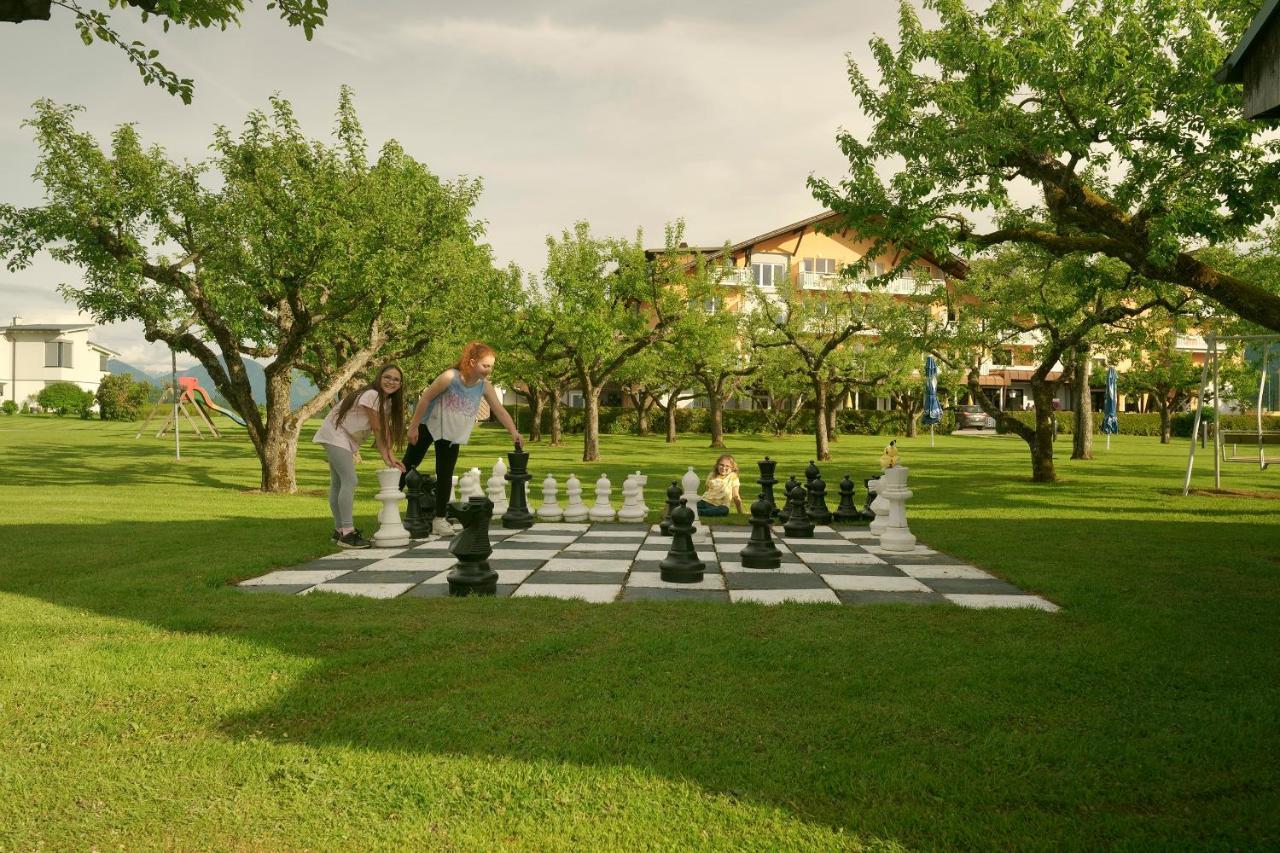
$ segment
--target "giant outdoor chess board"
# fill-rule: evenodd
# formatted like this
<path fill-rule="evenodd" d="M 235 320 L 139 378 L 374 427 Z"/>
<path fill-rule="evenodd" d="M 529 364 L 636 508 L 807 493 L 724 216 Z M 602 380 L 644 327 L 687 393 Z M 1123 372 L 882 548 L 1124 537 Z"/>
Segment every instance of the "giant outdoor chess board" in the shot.
<path fill-rule="evenodd" d="M 708 567 L 702 583 L 672 584 L 660 579 L 658 564 L 666 555 L 672 539 L 659 535 L 657 525 L 633 524 L 538 523 L 526 530 L 491 530 L 493 553 L 488 562 L 499 574 L 497 596 L 548 596 L 600 603 L 652 599 L 683 599 L 771 603 L 802 602 L 861 604 L 884 602 L 951 603 L 969 607 L 1026 607 L 1057 611 L 1055 604 L 922 545 L 907 553 L 888 554 L 878 547 L 876 537 L 864 528 L 840 530 L 818 525 L 812 539 L 788 539 L 775 527 L 775 540 L 784 557 L 780 569 L 748 569 L 741 566 L 738 556 L 750 535 L 749 527 L 714 527 L 694 538 L 700 557 Z M 432 539 L 406 547 L 342 551 L 290 569 L 276 571 L 240 583 L 243 590 L 297 594 L 324 591 L 377 598 L 448 596 L 447 575 L 456 562 L 448 550 L 450 539 Z"/>

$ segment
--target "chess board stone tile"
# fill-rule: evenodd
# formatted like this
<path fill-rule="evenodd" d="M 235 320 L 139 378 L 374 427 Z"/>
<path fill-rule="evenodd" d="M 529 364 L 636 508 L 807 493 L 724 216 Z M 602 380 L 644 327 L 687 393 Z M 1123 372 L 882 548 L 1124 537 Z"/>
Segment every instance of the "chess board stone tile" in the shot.
<path fill-rule="evenodd" d="M 432 557 L 417 556 L 410 552 L 371 563 L 367 566 L 362 567 L 360 571 L 370 570 L 390 572 L 407 572 L 438 571 L 451 568 L 457 563 L 456 558 L 451 555 Z"/>
<path fill-rule="evenodd" d="M 596 527 L 581 536 L 582 542 L 610 541 L 633 542 L 644 539 L 648 534 L 645 530 L 607 530 L 599 533 Z"/>
<path fill-rule="evenodd" d="M 519 546 L 524 546 L 528 544 L 549 545 L 566 545 L 575 541 L 578 537 L 572 534 L 567 533 L 563 534 L 545 533 L 529 533 L 522 530 L 518 540 Z"/>
<path fill-rule="evenodd" d="M 515 598 L 532 597 L 549 597 L 580 600 L 592 603 L 606 603 L 614 601 L 622 590 L 622 584 L 536 584 L 524 583 L 517 588 L 513 594 Z"/>
<path fill-rule="evenodd" d="M 795 553 L 798 558 L 811 565 L 818 564 L 852 565 L 856 564 L 867 565 L 878 565 L 885 564 L 884 560 L 874 554 L 851 552 L 819 552 L 807 551 L 798 548 Z"/>
<path fill-rule="evenodd" d="M 788 574 L 813 575 L 812 570 L 799 560 L 788 561 L 784 559 L 779 568 L 773 569 L 758 569 L 744 567 L 739 561 L 723 561 L 720 565 L 723 572 L 728 573 L 739 573 L 754 574 L 758 573 L 769 574 Z"/>
<path fill-rule="evenodd" d="M 314 584 L 254 584 L 250 585 L 240 585 L 240 589 L 245 592 L 254 593 L 272 593 L 290 595 L 295 595 L 311 588 Z"/>
<path fill-rule="evenodd" d="M 637 539 L 629 543 L 616 541 L 589 541 L 581 540 L 570 544 L 563 549 L 565 554 L 580 552 L 592 552 L 596 553 L 615 552 L 629 556 L 635 554 L 639 549 L 640 543 Z"/>
<path fill-rule="evenodd" d="M 533 526 L 527 529 L 531 532 L 537 533 L 554 532 L 570 532 L 578 534 L 585 533 L 592 525 L 585 523 L 563 522 L 536 522 Z"/>
<path fill-rule="evenodd" d="M 372 569 L 363 569 L 331 580 L 325 583 L 330 584 L 357 583 L 362 584 L 398 584 L 403 583 L 416 584 L 426 580 L 438 573 L 434 571 L 384 571 Z"/>
<path fill-rule="evenodd" d="M 620 601 L 664 600 L 669 601 L 702 601 L 729 602 L 729 592 L 722 590 L 690 589 L 675 589 L 627 586 L 623 591 Z"/>
<path fill-rule="evenodd" d="M 380 561 L 375 559 L 361 560 L 350 560 L 338 562 L 321 558 L 300 565 L 289 567 L 285 571 L 354 571 Z"/>
<path fill-rule="evenodd" d="M 904 564 L 900 563 L 896 566 L 909 576 L 923 579 L 956 578 L 982 580 L 993 579 L 991 575 L 975 567 L 962 564 L 950 564 L 946 563 L 932 564 Z"/>
<path fill-rule="evenodd" d="M 847 540 L 858 542 L 866 542 L 872 544 L 878 544 L 879 537 L 868 529 L 864 527 L 860 529 L 850 529 L 840 531 L 840 535 Z"/>
<path fill-rule="evenodd" d="M 411 551 L 421 554 L 443 552 L 448 552 L 449 546 L 453 541 L 452 537 L 431 539 L 421 544 L 414 546 Z"/>
<path fill-rule="evenodd" d="M 860 550 L 858 546 L 844 539 L 804 539 L 790 540 L 793 550 L 802 551 L 843 553 Z"/>
<path fill-rule="evenodd" d="M 532 572 L 541 568 L 546 565 L 547 561 L 540 559 L 506 559 L 495 553 L 488 560 L 490 567 L 499 571 L 507 570 Z"/>
<path fill-rule="evenodd" d="M 909 551 L 889 551 L 878 545 L 867 544 L 863 546 L 867 552 L 874 554 L 891 555 L 927 556 L 938 554 L 934 550 L 918 544 Z"/>
<path fill-rule="evenodd" d="M 808 589 L 729 589 L 729 597 L 732 602 L 750 602 L 768 605 L 791 603 L 822 603 L 839 604 L 840 600 L 831 589 L 824 587 Z"/>
<path fill-rule="evenodd" d="M 718 573 L 711 573 L 705 574 L 702 580 L 696 583 L 674 583 L 662 580 L 660 573 L 639 573 L 633 572 L 627 577 L 626 587 L 640 587 L 661 589 L 702 590 L 721 590 L 725 588 L 725 580 L 723 575 Z"/>
<path fill-rule="evenodd" d="M 660 572 L 660 560 L 647 560 L 633 562 L 631 568 L 632 573 L 656 573 Z M 704 561 L 705 569 L 705 573 L 710 574 L 717 574 L 721 573 L 721 564 L 714 561 Z"/>
<path fill-rule="evenodd" d="M 404 594 L 404 597 L 415 598 L 449 598 L 449 589 L 447 583 L 423 583 L 414 587 Z M 506 584 L 499 582 L 496 588 L 495 597 L 502 598 L 511 596 L 516 588 L 516 584 Z"/>
<path fill-rule="evenodd" d="M 280 570 L 240 582 L 239 586 L 278 585 L 316 585 L 339 577 L 348 573 L 348 568 L 344 566 L 336 568 L 323 570 Z"/>
<path fill-rule="evenodd" d="M 897 567 L 886 563 L 882 564 L 847 564 L 811 563 L 807 566 L 814 572 L 820 575 L 848 575 L 882 577 L 909 577 Z"/>
<path fill-rule="evenodd" d="M 806 574 L 781 573 L 775 574 L 739 572 L 725 574 L 726 584 L 731 589 L 789 589 L 793 590 L 806 589 L 829 589 L 828 585 L 818 576 L 810 572 Z"/>
<path fill-rule="evenodd" d="M 544 570 L 535 573 L 524 582 L 528 584 L 554 584 L 558 585 L 573 584 L 617 584 L 622 576 L 620 572 L 600 571 L 566 571 Z"/>
<path fill-rule="evenodd" d="M 601 522 L 591 526 L 590 532 L 603 534 L 645 532 L 649 529 L 649 525 L 641 522 Z"/>
<path fill-rule="evenodd" d="M 561 552 L 557 549 L 550 548 L 544 549 L 522 548 L 517 546 L 509 547 L 504 546 L 500 547 L 495 546 L 489 562 L 496 560 L 549 560 L 555 557 Z"/>
<path fill-rule="evenodd" d="M 943 594 L 946 599 L 964 607 L 977 608 L 1032 608 L 1056 613 L 1060 608 L 1056 605 L 1038 596 L 1026 594 L 1020 595 L 976 594 L 949 594 Z"/>
<path fill-rule="evenodd" d="M 999 595 L 1022 595 L 1026 593 L 1015 585 L 995 578 L 981 579 L 951 578 L 925 578 L 921 580 L 935 591 L 941 593 Z"/>
<path fill-rule="evenodd" d="M 931 590 L 924 584 L 917 580 L 907 577 L 890 577 L 855 575 L 838 575 L 828 574 L 821 577 L 830 587 L 836 590 L 911 592 L 927 593 Z"/>
<path fill-rule="evenodd" d="M 624 574 L 631 568 L 631 559 L 604 559 L 584 554 L 584 558 L 555 558 L 548 561 L 542 566 L 542 571 L 576 571 L 609 572 Z"/>
<path fill-rule="evenodd" d="M 668 556 L 671 547 L 669 546 L 660 550 L 656 549 L 647 549 L 639 551 L 635 556 L 636 561 L 660 561 L 664 559 Z M 695 549 L 699 560 L 708 563 L 719 563 L 718 557 L 715 551 L 708 549 Z"/>
<path fill-rule="evenodd" d="M 347 595 L 380 599 L 395 598 L 413 588 L 415 583 L 351 583 L 327 582 L 313 587 L 300 594 L 304 595 L 319 592 L 335 592 Z"/>
<path fill-rule="evenodd" d="M 849 590 L 835 590 L 841 602 L 852 605 L 860 605 L 894 603 L 919 604 L 950 604 L 945 597 L 936 593 L 881 591 Z"/>
<path fill-rule="evenodd" d="M 319 558 L 320 560 L 334 561 L 357 560 L 373 560 L 387 558 L 403 549 L 397 548 L 368 548 L 364 549 L 347 549 Z"/>

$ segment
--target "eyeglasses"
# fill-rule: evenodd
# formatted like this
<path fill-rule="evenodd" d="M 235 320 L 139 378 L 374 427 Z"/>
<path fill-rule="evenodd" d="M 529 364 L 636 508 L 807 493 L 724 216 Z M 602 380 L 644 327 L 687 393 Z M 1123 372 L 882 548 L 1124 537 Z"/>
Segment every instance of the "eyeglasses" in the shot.
<path fill-rule="evenodd" d="M 384 376 L 382 381 L 389 381 L 398 384 L 402 382 L 401 378 L 390 376 Z"/>

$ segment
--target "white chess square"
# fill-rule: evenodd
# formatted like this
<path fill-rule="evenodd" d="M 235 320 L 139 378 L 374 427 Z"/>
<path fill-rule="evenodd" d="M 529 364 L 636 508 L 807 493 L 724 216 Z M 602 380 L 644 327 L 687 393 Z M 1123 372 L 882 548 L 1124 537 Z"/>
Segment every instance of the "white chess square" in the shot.
<path fill-rule="evenodd" d="M 795 555 L 806 562 L 846 565 L 861 565 L 884 564 L 884 560 L 872 554 L 836 552 L 823 552 L 796 550 Z"/>
<path fill-rule="evenodd" d="M 918 592 L 927 593 L 932 591 L 919 581 L 909 577 L 892 577 L 825 574 L 821 576 L 825 582 L 834 589 L 850 591 Z"/>
<path fill-rule="evenodd" d="M 242 581 L 239 586 L 281 585 L 319 584 L 348 573 L 349 569 L 340 568 L 332 570 L 285 570 L 275 571 L 262 576 Z"/>
<path fill-rule="evenodd" d="M 682 590 L 721 590 L 725 588 L 723 575 L 717 574 L 705 574 L 702 580 L 696 583 L 675 583 L 662 580 L 660 573 L 656 572 L 634 572 L 629 575 L 626 583 L 626 587 L 637 587 Z"/>
<path fill-rule="evenodd" d="M 959 579 L 993 579 L 991 575 L 979 569 L 968 565 L 920 564 L 912 564 L 910 565 L 898 565 L 897 568 L 912 577 L 919 578 L 944 579 L 954 578 Z"/>
<path fill-rule="evenodd" d="M 643 540 L 647 535 L 645 531 L 631 530 L 611 530 L 607 527 L 603 526 L 598 526 L 582 535 L 582 541 L 590 541 L 594 539 L 606 537 L 612 539 Z"/>
<path fill-rule="evenodd" d="M 435 538 L 415 547 L 412 549 L 415 553 L 422 552 L 434 552 L 447 551 L 453 540 L 450 536 L 449 538 Z"/>
<path fill-rule="evenodd" d="M 363 568 L 362 571 L 416 572 L 427 571 L 439 571 L 451 568 L 457 563 L 457 559 L 451 555 L 450 556 L 428 557 L 398 557 L 384 559 Z"/>
<path fill-rule="evenodd" d="M 346 595 L 379 599 L 388 599 L 397 597 L 413 587 L 416 583 L 323 583 L 302 592 L 301 594 L 308 594 L 316 592 L 334 592 Z"/>
<path fill-rule="evenodd" d="M 997 594 L 944 594 L 945 598 L 964 607 L 985 609 L 998 608 L 1028 608 L 1037 609 L 1049 612 L 1056 612 L 1061 609 L 1056 605 L 1039 596 L 1029 595 Z"/>
<path fill-rule="evenodd" d="M 640 562 L 649 561 L 659 561 L 664 559 L 668 556 L 670 548 L 670 541 L 660 550 L 655 549 L 651 550 L 642 550 L 637 553 L 635 559 Z M 699 560 L 711 563 L 719 563 L 718 555 L 713 551 L 695 549 Z"/>
<path fill-rule="evenodd" d="M 549 560 L 541 567 L 541 571 L 568 571 L 625 573 L 631 569 L 631 559 L 608 559 L 592 558 L 588 556 L 581 559 L 557 558 Z"/>
<path fill-rule="evenodd" d="M 319 558 L 323 560 L 367 560 L 382 559 L 401 552 L 405 548 L 368 548 L 364 549 L 348 549 Z"/>
<path fill-rule="evenodd" d="M 525 583 L 516 589 L 512 597 L 547 597 L 582 600 L 591 603 L 612 603 L 622 591 L 622 584 L 531 584 Z"/>
<path fill-rule="evenodd" d="M 749 530 L 733 530 L 717 529 L 713 531 L 713 538 L 718 541 L 723 540 L 745 541 L 749 539 L 751 534 Z"/>
<path fill-rule="evenodd" d="M 565 545 L 574 541 L 576 536 L 572 534 L 532 534 L 526 533 L 519 536 L 518 543 L 522 545 L 526 543 L 547 544 Z"/>
<path fill-rule="evenodd" d="M 729 573 L 794 574 L 812 574 L 812 570 L 802 563 L 788 562 L 782 563 L 778 569 L 757 569 L 744 567 L 738 560 L 731 562 L 721 562 L 720 567 L 723 572 Z"/>
<path fill-rule="evenodd" d="M 518 559 L 541 560 L 547 560 L 553 558 L 559 553 L 559 549 L 538 549 L 504 548 L 499 550 L 494 550 L 488 560 L 514 560 Z"/>
<path fill-rule="evenodd" d="M 604 542 L 578 541 L 566 546 L 563 552 L 622 552 L 638 550 L 640 542 L 636 541 L 630 542 Z"/>
<path fill-rule="evenodd" d="M 862 529 L 841 531 L 841 535 L 846 539 L 852 541 L 869 541 L 878 542 L 879 537 L 868 529 Z"/>
<path fill-rule="evenodd" d="M 795 590 L 775 589 L 762 589 L 734 590 L 730 589 L 729 594 L 731 602 L 752 602 L 769 605 L 791 602 L 802 603 L 825 603 L 840 604 L 840 600 L 831 589 L 799 589 Z"/>
<path fill-rule="evenodd" d="M 584 523 L 560 522 L 551 523 L 537 522 L 533 527 L 528 529 L 532 532 L 538 533 L 551 532 L 568 532 L 580 534 L 587 531 L 591 525 Z"/>
<path fill-rule="evenodd" d="M 918 544 L 908 551 L 890 551 L 879 545 L 872 545 L 868 544 L 862 546 L 867 552 L 875 554 L 883 554 L 922 556 L 929 556 L 937 554 L 934 550 Z"/>

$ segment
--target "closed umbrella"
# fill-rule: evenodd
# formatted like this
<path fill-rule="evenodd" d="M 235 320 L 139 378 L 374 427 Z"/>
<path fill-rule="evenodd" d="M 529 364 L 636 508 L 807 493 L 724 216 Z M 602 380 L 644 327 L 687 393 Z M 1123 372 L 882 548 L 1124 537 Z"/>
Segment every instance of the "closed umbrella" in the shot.
<path fill-rule="evenodd" d="M 1101 430 L 1107 437 L 1107 449 L 1109 449 L 1111 435 L 1118 433 L 1117 403 L 1117 378 L 1115 368 L 1110 366 L 1107 373 L 1103 420 L 1101 426 Z"/>
<path fill-rule="evenodd" d="M 931 355 L 926 357 L 925 366 L 924 407 L 922 422 L 930 426 L 931 442 L 931 447 L 934 446 L 934 425 L 941 422 L 942 416 L 942 410 L 939 404 L 937 392 L 937 367 L 935 359 Z"/>

